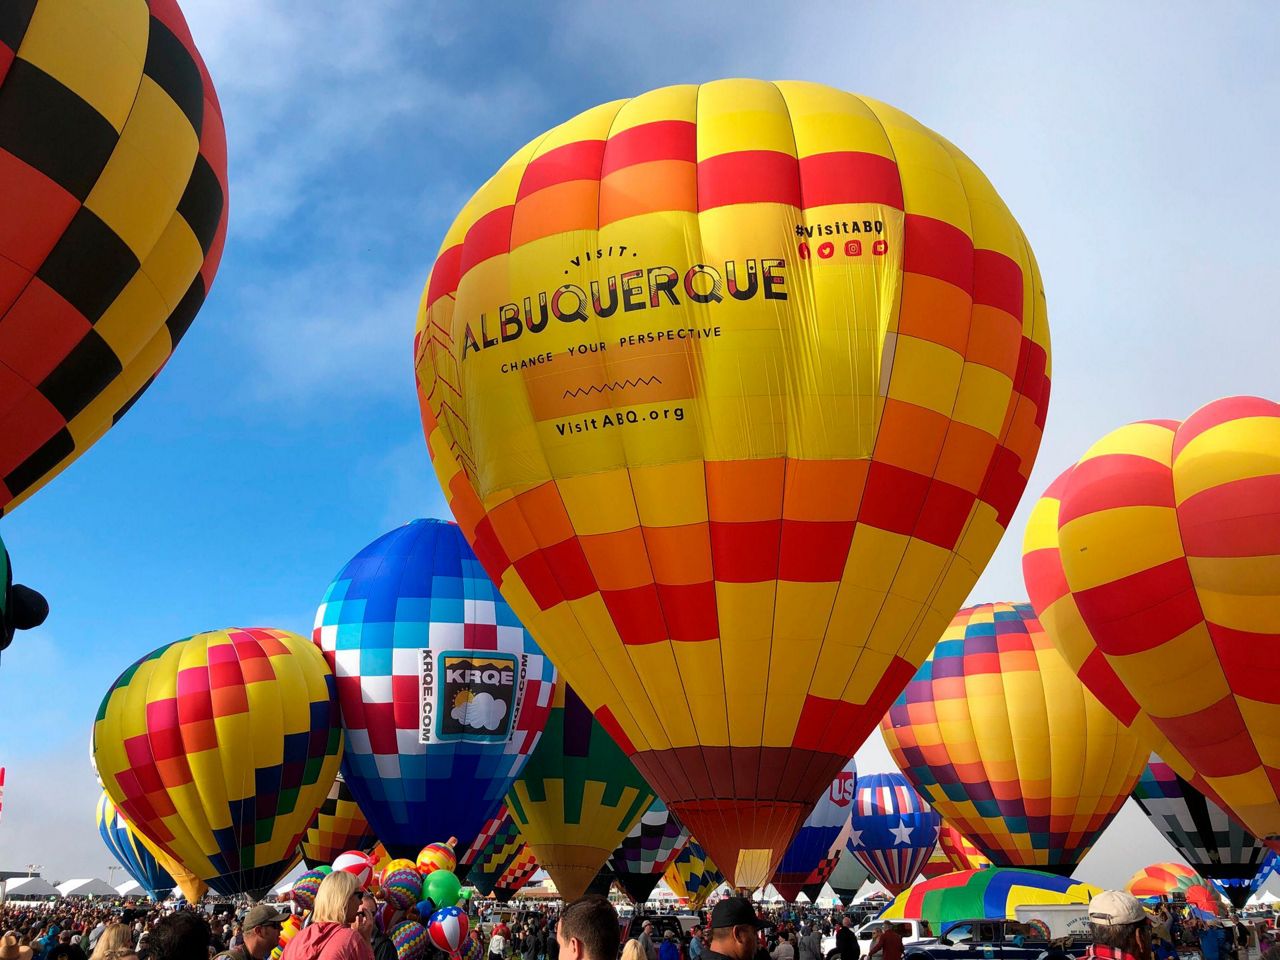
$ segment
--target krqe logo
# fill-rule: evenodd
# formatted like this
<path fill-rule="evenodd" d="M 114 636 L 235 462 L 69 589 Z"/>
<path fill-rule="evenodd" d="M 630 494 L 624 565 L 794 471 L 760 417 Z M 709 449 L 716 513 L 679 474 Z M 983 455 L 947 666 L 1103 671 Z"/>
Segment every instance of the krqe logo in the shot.
<path fill-rule="evenodd" d="M 841 771 L 831 785 L 829 789 L 829 799 L 838 807 L 845 808 L 851 805 L 855 793 L 856 779 L 854 773 L 847 771 Z"/>

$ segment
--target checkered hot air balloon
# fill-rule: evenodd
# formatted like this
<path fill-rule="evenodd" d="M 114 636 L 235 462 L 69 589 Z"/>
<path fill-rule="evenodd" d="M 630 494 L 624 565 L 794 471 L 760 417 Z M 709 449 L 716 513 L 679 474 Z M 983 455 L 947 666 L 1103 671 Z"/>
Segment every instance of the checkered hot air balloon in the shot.
<path fill-rule="evenodd" d="M 196 316 L 217 271 L 227 226 L 227 156 L 223 122 L 214 87 L 175 0 L 134 0 L 104 4 L 27 0 L 5 4 L 0 16 L 0 240 L 0 511 L 12 510 L 75 459 L 117 422 L 152 382 Z"/>
<path fill-rule="evenodd" d="M 1242 908 L 1253 892 L 1252 885 L 1270 851 L 1216 804 L 1182 778 L 1153 753 L 1133 792 L 1133 797 L 1153 824 L 1200 876 L 1214 880 L 1224 889 L 1235 906 Z"/>
<path fill-rule="evenodd" d="M 166 898 L 176 885 L 174 879 L 135 833 L 125 819 L 121 816 L 108 795 L 104 792 L 99 799 L 97 807 L 97 824 L 100 836 L 112 854 L 130 876 L 142 887 L 149 897 L 157 902 Z"/>
<path fill-rule="evenodd" d="M 475 888 L 479 894 L 486 896 L 492 892 L 498 881 L 519 856 L 526 846 L 504 803 L 497 815 L 490 819 L 462 859 L 459 872 L 465 871 L 467 883 Z"/>
<path fill-rule="evenodd" d="M 452 835 L 466 848 L 502 803 L 502 798 L 536 746 L 550 711 L 555 671 L 486 574 L 454 523 L 419 519 L 381 536 L 349 561 L 328 588 L 316 616 L 313 638 L 334 670 L 348 746 L 342 769 L 346 783 L 377 837 L 394 857 L 415 858 L 424 845 Z"/>
<path fill-rule="evenodd" d="M 935 848 L 942 819 L 915 790 L 903 775 L 895 772 L 859 776 L 855 793 L 847 847 L 877 881 L 893 894 L 901 892 L 918 876 Z"/>
<path fill-rule="evenodd" d="M 692 837 L 667 870 L 663 878 L 679 899 L 686 900 L 690 909 L 697 910 L 724 881 L 724 877 L 706 852 Z"/>
<path fill-rule="evenodd" d="M 501 903 L 506 903 L 538 872 L 540 866 L 533 851 L 525 844 L 516 857 L 498 879 L 493 888 L 494 897 Z"/>
<path fill-rule="evenodd" d="M 668 867 L 688 840 L 688 832 L 661 800 L 655 798 L 650 807 L 627 835 L 608 860 L 613 876 L 634 904 L 647 901 Z"/>
<path fill-rule="evenodd" d="M 219 894 L 261 896 L 297 863 L 300 838 L 322 803 L 338 771 L 343 743 L 332 674 L 314 645 L 290 632 L 264 628 L 235 628 L 198 634 L 158 649 L 132 665 L 115 681 L 102 702 L 93 729 L 92 756 L 106 793 L 135 828 Z"/>
<path fill-rule="evenodd" d="M 1160 420 L 1130 424 L 1108 434 L 1050 486 L 1033 511 L 1024 542 L 1024 574 L 1033 603 L 1042 612 L 1046 628 L 1084 683 L 1124 722 L 1133 726 L 1166 763 L 1271 848 L 1280 850 L 1280 742 L 1273 733 L 1280 723 L 1280 605 L 1280 569 L 1274 559 L 1280 555 L 1280 405 L 1257 397 L 1233 397 L 1211 402 L 1184 421 Z"/>
<path fill-rule="evenodd" d="M 771 881 L 776 890 L 789 902 L 794 902 L 803 889 L 814 882 L 813 874 L 823 860 L 830 857 L 842 828 L 848 823 L 856 787 L 856 761 L 850 758 L 817 803 L 786 850 Z"/>
<path fill-rule="evenodd" d="M 1019 500 L 1039 445 L 1048 399 L 1048 324 L 1037 265 L 1020 228 L 981 171 L 950 143 L 891 106 L 817 84 L 737 79 L 665 88 L 588 110 L 521 148 L 467 203 L 446 234 L 422 296 L 415 339 L 416 370 L 428 447 L 454 516 L 518 614 L 653 787 L 739 888 L 766 883 L 805 816 L 919 665 L 984 568 Z"/>
<path fill-rule="evenodd" d="M 1127 799 L 1147 757 L 1146 747 L 1088 691 L 1042 629 L 1029 604 L 993 603 L 961 609 L 923 665 L 887 713 L 880 727 L 895 762 L 926 800 L 998 866 L 1022 866 L 1069 876 Z"/>
<path fill-rule="evenodd" d="M 330 864 L 343 852 L 353 849 L 366 849 L 374 843 L 376 838 L 340 773 L 302 840 L 301 849 L 305 864 L 311 869 Z"/>

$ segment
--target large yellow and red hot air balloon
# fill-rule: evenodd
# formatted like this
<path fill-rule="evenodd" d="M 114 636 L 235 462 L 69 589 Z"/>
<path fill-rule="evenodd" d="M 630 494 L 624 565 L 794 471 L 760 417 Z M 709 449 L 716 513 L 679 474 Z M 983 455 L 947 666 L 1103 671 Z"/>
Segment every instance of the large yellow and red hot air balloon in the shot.
<path fill-rule="evenodd" d="M 960 611 L 922 667 L 884 717 L 882 732 L 896 763 L 930 804 L 999 867 L 1030 867 L 1069 876 L 1127 799 L 1144 768 L 1148 754 L 1146 746 L 1088 691 L 1041 628 L 1030 604 L 987 603 Z"/>
<path fill-rule="evenodd" d="M 108 4 L 30 0 L 5 4 L 0 34 L 0 405 L 0 513 L 25 500 L 103 435 L 148 387 L 196 316 L 218 269 L 227 225 L 227 155 L 223 123 L 215 91 L 176 0 L 122 0 Z"/>
<path fill-rule="evenodd" d="M 1048 399 L 1048 329 L 1038 269 L 1022 231 L 982 173 L 956 147 L 891 106 L 815 84 L 731 80 L 661 89 L 589 110 L 524 146 L 471 198 L 448 231 L 422 296 L 414 353 L 428 447 L 453 512 L 488 570 L 532 633 L 664 800 L 739 887 L 764 883 L 802 820 L 922 660 L 983 569 L 1018 501 L 1038 448 Z"/>
<path fill-rule="evenodd" d="M 301 837 L 319 810 L 338 772 L 343 743 L 333 678 L 317 646 L 293 633 L 264 627 L 205 632 L 164 646 L 133 664 L 114 682 L 101 704 L 93 729 L 92 757 L 104 790 L 128 821 L 157 847 L 220 894 L 260 896 L 296 864 Z"/>
<path fill-rule="evenodd" d="M 1130 424 L 1105 436 L 1053 484 L 1033 513 L 1024 544 L 1024 572 L 1033 603 L 1049 612 L 1047 628 L 1085 682 L 1122 720 L 1147 733 L 1151 748 L 1182 777 L 1222 806 L 1259 839 L 1280 850 L 1280 616 L 1280 405 L 1254 396 L 1216 400 L 1182 422 L 1163 420 Z"/>

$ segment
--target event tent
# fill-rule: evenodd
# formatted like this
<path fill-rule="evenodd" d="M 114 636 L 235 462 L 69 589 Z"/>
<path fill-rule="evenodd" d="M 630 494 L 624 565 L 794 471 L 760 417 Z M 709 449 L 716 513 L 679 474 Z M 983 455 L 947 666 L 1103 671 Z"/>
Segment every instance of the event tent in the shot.
<path fill-rule="evenodd" d="M 6 898 L 11 899 L 34 899 L 60 896 L 58 889 L 41 877 L 35 876 L 15 879 L 8 882 L 6 886 Z"/>
<path fill-rule="evenodd" d="M 116 889 L 104 880 L 93 878 L 83 878 L 65 881 L 57 887 L 57 893 L 63 897 L 79 897 L 102 896 L 113 897 L 117 895 Z"/>
<path fill-rule="evenodd" d="M 116 894 L 123 897 L 130 897 L 147 896 L 146 892 L 138 881 L 131 879 L 115 887 Z"/>

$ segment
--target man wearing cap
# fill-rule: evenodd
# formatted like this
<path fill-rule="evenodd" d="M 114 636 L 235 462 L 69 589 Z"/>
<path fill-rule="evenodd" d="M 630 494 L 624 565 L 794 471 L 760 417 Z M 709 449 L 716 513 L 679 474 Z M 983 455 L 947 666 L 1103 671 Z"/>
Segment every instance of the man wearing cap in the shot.
<path fill-rule="evenodd" d="M 286 912 L 282 912 L 267 904 L 258 904 L 251 908 L 246 915 L 242 924 L 243 944 L 218 954 L 215 960 L 264 960 L 274 947 L 278 945 L 283 923 L 290 915 Z"/>
<path fill-rule="evenodd" d="M 709 960 L 753 960 L 759 950 L 758 931 L 773 926 L 770 922 L 758 918 L 751 903 L 743 897 L 736 896 L 723 899 L 712 910 L 710 922 L 710 947 L 702 954 Z"/>
<path fill-rule="evenodd" d="M 1093 941 L 1086 951 L 1085 960 L 1152 960 L 1152 933 L 1150 919 L 1138 900 L 1129 892 L 1112 890 L 1100 893 L 1090 901 L 1088 912 Z"/>

